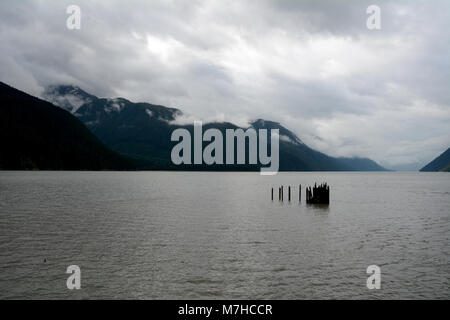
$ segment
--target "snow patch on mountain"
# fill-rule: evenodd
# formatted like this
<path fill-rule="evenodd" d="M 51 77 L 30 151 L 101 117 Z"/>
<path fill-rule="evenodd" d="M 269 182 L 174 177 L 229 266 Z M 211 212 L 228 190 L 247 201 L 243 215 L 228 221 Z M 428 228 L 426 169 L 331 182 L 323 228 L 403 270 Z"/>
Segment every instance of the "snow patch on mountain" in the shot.
<path fill-rule="evenodd" d="M 281 141 L 283 141 L 298 145 L 304 144 L 303 143 L 300 139 L 299 140 L 296 136 L 295 139 L 295 140 L 290 138 L 289 136 L 285 135 L 280 135 L 280 137 L 279 137 Z"/>
<path fill-rule="evenodd" d="M 62 108 L 67 110 L 73 114 L 77 112 L 77 111 L 83 104 L 91 102 L 90 101 L 90 99 L 84 99 L 73 94 L 67 94 L 65 95 L 60 95 L 46 96 L 46 99 L 53 103 L 54 104 Z"/>
<path fill-rule="evenodd" d="M 116 112 L 120 113 L 123 108 L 125 107 L 125 103 L 120 100 L 122 99 L 107 99 L 107 103 L 105 107 L 104 108 L 105 112 L 109 113 L 112 112 Z"/>
<path fill-rule="evenodd" d="M 50 86 L 43 94 L 43 99 L 44 99 L 74 114 L 75 114 L 82 105 L 92 102 L 91 98 L 85 96 L 78 87 L 69 87 L 71 88 L 63 91 L 60 89 L 65 87 L 54 87 Z"/>

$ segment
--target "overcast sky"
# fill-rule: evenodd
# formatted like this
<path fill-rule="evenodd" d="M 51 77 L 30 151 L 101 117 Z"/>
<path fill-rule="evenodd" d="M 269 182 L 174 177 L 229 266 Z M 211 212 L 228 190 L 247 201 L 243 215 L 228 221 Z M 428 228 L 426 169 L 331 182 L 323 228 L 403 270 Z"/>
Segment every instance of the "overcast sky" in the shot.
<path fill-rule="evenodd" d="M 142 101 L 179 108 L 190 118 L 204 120 L 227 120 L 241 125 L 250 119 L 263 118 L 277 121 L 294 131 L 306 144 L 333 156 L 367 156 L 390 168 L 406 167 L 416 168 L 427 163 L 450 146 L 450 1 L 335 1 L 244 0 L 234 1 L 173 1 L 125 1 L 113 0 L 101 1 L 1 0 L 0 8 L 0 80 L 27 92 L 40 96 L 44 88 L 51 84 L 74 84 L 97 96 L 110 97 L 122 96 L 132 101 Z M 81 9 L 81 30 L 69 30 L 66 26 L 66 7 L 76 3 Z M 381 30 L 368 30 L 366 7 L 376 3 L 381 9 Z"/>

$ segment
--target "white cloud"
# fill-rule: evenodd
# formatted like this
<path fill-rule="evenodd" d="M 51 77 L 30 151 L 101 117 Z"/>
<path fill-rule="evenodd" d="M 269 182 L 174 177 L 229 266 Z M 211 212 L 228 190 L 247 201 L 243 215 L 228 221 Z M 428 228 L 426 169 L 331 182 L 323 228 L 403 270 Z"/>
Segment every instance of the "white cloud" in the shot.
<path fill-rule="evenodd" d="M 176 121 L 230 121 L 242 126 L 252 119 L 263 118 L 277 121 L 291 129 L 306 143 L 330 154 L 346 156 L 368 156 L 387 165 L 428 161 L 450 146 L 449 114 L 450 44 L 450 3 L 446 1 L 379 1 L 382 17 L 382 30 L 369 32 L 366 27 L 368 1 L 341 2 L 333 1 L 254 0 L 229 2 L 208 0 L 152 1 L 132 1 L 126 5 L 120 0 L 98 1 L 5 1 L 0 2 L 0 80 L 37 95 L 49 84 L 72 83 L 100 97 L 122 96 L 133 101 L 143 101 L 180 108 L 186 115 Z M 82 11 L 82 30 L 72 31 L 65 29 L 65 7 L 70 4 L 78 4 Z"/>

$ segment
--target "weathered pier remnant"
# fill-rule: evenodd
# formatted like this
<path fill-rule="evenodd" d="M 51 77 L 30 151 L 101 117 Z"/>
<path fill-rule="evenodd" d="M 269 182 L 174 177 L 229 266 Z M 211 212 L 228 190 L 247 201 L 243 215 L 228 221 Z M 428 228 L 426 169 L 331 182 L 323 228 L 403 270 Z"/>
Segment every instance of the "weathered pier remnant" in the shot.
<path fill-rule="evenodd" d="M 305 189 L 306 203 L 311 204 L 329 204 L 329 200 L 330 188 L 328 184 L 325 182 L 319 185 L 318 186 L 316 182 L 313 187 L 306 187 Z M 284 186 L 282 185 L 278 187 L 278 200 L 282 202 L 284 201 Z M 291 202 L 291 193 L 293 187 L 289 185 L 287 186 L 288 196 L 288 201 Z M 298 201 L 301 202 L 301 192 L 302 188 L 301 183 L 298 187 Z M 271 191 L 271 199 L 273 202 L 274 196 L 274 189 L 272 186 Z"/>
<path fill-rule="evenodd" d="M 313 187 L 307 187 L 306 190 L 306 202 L 309 204 L 329 204 L 329 187 L 326 182 L 323 183 L 317 186 L 317 182 Z"/>
<path fill-rule="evenodd" d="M 284 187 L 283 185 L 278 187 L 278 200 L 280 201 L 284 201 Z M 290 202 L 291 196 L 291 188 L 292 187 L 288 186 L 288 198 Z M 274 193 L 274 189 L 272 186 L 271 193 L 271 198 L 273 202 Z"/>
<path fill-rule="evenodd" d="M 282 202 L 284 201 L 284 186 L 282 185 L 278 187 L 278 200 Z M 288 192 L 288 201 L 291 202 L 291 190 L 293 193 L 293 190 L 291 186 L 289 185 L 287 186 Z M 272 186 L 271 191 L 271 199 L 273 202 L 274 196 L 274 189 Z M 299 202 L 301 202 L 301 185 L 299 185 Z"/>

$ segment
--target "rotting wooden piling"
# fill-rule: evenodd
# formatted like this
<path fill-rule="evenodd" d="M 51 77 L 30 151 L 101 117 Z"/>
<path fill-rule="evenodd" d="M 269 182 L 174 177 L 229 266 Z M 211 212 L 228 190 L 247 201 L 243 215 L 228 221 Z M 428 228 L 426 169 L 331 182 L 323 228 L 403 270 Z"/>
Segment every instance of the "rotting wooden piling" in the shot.
<path fill-rule="evenodd" d="M 317 182 L 313 186 L 305 187 L 305 200 L 307 204 L 329 204 L 330 200 L 330 187 L 325 181 L 318 185 Z M 282 185 L 278 187 L 278 199 L 280 202 L 284 202 L 284 186 Z M 296 188 L 289 185 L 287 187 L 287 193 L 288 191 L 287 198 L 288 202 L 291 202 L 291 191 Z M 301 201 L 302 184 L 300 184 L 298 188 L 298 198 L 299 204 Z M 274 201 L 274 186 L 271 189 L 271 200 Z"/>
<path fill-rule="evenodd" d="M 329 187 L 326 182 L 324 182 L 318 186 L 316 182 L 313 187 L 307 187 L 306 190 L 306 202 L 310 204 L 329 204 Z"/>

